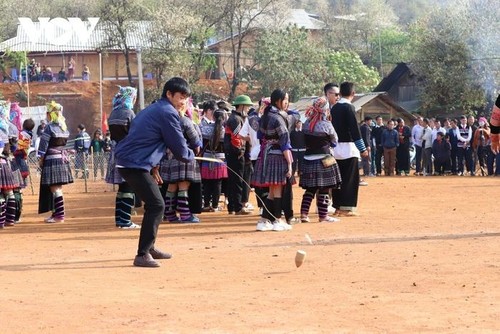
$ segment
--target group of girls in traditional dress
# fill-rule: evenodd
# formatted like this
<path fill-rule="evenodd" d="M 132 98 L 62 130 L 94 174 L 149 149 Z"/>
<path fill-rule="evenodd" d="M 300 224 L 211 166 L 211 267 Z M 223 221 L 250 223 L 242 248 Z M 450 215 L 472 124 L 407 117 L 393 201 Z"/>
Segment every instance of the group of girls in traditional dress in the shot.
<path fill-rule="evenodd" d="M 184 162 L 178 160 L 167 149 L 159 166 L 159 174 L 163 182 L 161 189 L 165 204 L 164 221 L 174 223 L 196 223 L 201 220 L 194 213 L 218 211 L 224 182 L 229 175 L 224 148 L 224 138 L 227 133 L 226 124 L 228 113 L 213 101 L 203 103 L 203 113 L 198 125 L 193 120 L 194 107 L 190 104 L 179 112 L 181 129 L 187 144 L 196 154 L 208 160 Z M 248 180 L 259 195 L 258 201 L 261 207 L 261 217 L 257 224 L 257 231 L 286 231 L 292 228 L 290 220 L 281 218 L 287 206 L 283 199 L 290 198 L 291 186 L 295 181 L 292 171 L 292 158 L 289 132 L 295 125 L 296 118 L 287 115 L 288 95 L 284 90 L 276 89 L 259 112 L 252 112 L 252 126 L 241 139 L 250 142 L 251 132 L 255 132 L 260 147 L 251 158 L 254 165 L 254 171 Z M 315 196 L 320 222 L 331 222 L 339 220 L 328 215 L 329 192 L 342 184 L 338 166 L 332 154 L 332 148 L 337 144 L 337 135 L 328 117 L 328 101 L 321 97 L 315 100 L 305 113 L 306 121 L 303 127 L 306 149 L 299 185 L 305 190 L 301 203 L 300 222 L 309 222 L 309 208 Z M 64 107 L 52 101 L 47 107 L 47 116 L 49 123 L 42 134 L 38 152 L 42 170 L 40 190 L 39 213 L 52 211 L 52 215 L 44 220 L 48 223 L 63 222 L 65 217 L 62 186 L 74 182 L 65 149 L 69 134 L 62 112 Z M 10 103 L 0 100 L 0 144 L 4 151 L 0 158 L 0 185 L 2 194 L 0 198 L 0 227 L 13 224 L 16 219 L 16 207 L 20 206 L 14 193 L 22 187 L 29 172 L 26 159 L 34 125 L 33 121 L 20 125 L 20 110 L 18 105 L 13 105 L 9 120 Z M 131 124 L 135 117 L 134 108 L 137 92 L 134 87 L 120 87 L 113 99 L 113 108 L 108 120 L 112 143 L 106 178 L 107 183 L 118 185 L 115 203 L 115 226 L 124 229 L 135 229 L 141 227 L 131 221 L 135 201 L 134 191 L 120 175 L 115 162 L 114 147 L 127 136 Z M 14 152 L 14 164 L 9 163 L 10 152 Z M 20 139 L 16 148 L 13 138 Z M 236 100 L 249 100 L 245 95 Z M 252 150 L 251 146 L 247 145 L 246 150 Z"/>

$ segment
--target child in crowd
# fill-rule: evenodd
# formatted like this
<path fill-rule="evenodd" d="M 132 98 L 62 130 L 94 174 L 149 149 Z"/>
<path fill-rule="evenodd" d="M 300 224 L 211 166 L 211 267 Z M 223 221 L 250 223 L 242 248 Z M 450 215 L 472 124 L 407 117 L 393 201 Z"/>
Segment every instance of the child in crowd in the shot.
<path fill-rule="evenodd" d="M 451 145 L 449 140 L 442 131 L 437 132 L 437 137 L 434 141 L 432 147 L 432 153 L 434 157 L 434 168 L 435 174 L 442 175 L 446 172 L 450 172 L 451 152 Z"/>
<path fill-rule="evenodd" d="M 22 179 L 22 183 L 14 192 L 16 199 L 16 211 L 15 222 L 19 222 L 22 213 L 23 201 L 23 197 L 22 190 L 26 185 L 26 180 L 30 174 L 30 170 L 27 162 L 28 156 L 28 151 L 32 141 L 33 135 L 33 130 L 35 126 L 33 119 L 29 118 L 24 121 L 22 126 L 22 130 L 19 134 L 19 136 L 17 148 L 14 152 L 14 157 L 19 167 Z"/>
<path fill-rule="evenodd" d="M 103 149 L 104 143 L 101 130 L 97 129 L 94 133 L 91 142 L 91 146 L 93 162 L 94 179 L 96 179 L 98 170 L 100 170 L 101 178 L 103 180 L 105 175 L 104 172 L 104 162 Z"/>

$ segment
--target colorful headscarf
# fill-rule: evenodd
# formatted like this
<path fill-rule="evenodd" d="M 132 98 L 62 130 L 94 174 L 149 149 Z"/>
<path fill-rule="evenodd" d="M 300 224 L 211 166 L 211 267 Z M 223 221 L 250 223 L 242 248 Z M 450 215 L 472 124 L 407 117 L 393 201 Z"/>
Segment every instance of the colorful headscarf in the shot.
<path fill-rule="evenodd" d="M 261 114 L 263 113 L 265 108 L 271 104 L 271 100 L 270 97 L 262 97 L 260 101 L 259 114 Z"/>
<path fill-rule="evenodd" d="M 119 86 L 119 90 L 118 92 L 114 97 L 112 102 L 113 106 L 113 110 L 117 110 L 125 108 L 129 110 L 133 110 L 134 105 L 136 96 L 137 96 L 137 89 L 133 87 L 127 86 L 123 87 Z"/>
<path fill-rule="evenodd" d="M 62 105 L 57 103 L 54 101 L 50 102 L 52 103 L 47 104 L 47 112 L 49 116 L 51 122 L 59 124 L 59 125 L 63 131 L 67 131 L 67 125 L 66 125 L 64 116 L 62 114 L 63 109 Z"/>
<path fill-rule="evenodd" d="M 319 97 L 314 100 L 314 101 L 312 106 L 308 107 L 305 113 L 305 116 L 309 119 L 310 123 L 309 125 L 309 129 L 311 132 L 314 131 L 314 128 L 317 123 L 324 118 L 328 109 L 328 102 L 325 97 Z"/>
<path fill-rule="evenodd" d="M 9 118 L 10 111 L 10 107 L 11 103 L 9 101 L 1 100 L 0 101 L 0 129 L 7 133 L 8 133 L 8 124 L 7 122 Z"/>
<path fill-rule="evenodd" d="M 189 98 L 186 103 L 182 109 L 178 110 L 179 114 L 181 117 L 185 116 L 191 119 L 192 120 L 194 110 L 194 106 L 192 102 L 192 98 Z"/>
<path fill-rule="evenodd" d="M 21 107 L 20 107 L 18 102 L 13 102 L 12 104 L 11 102 L 10 113 L 10 122 L 14 124 L 20 132 L 21 130 L 22 132 L 22 112 Z"/>

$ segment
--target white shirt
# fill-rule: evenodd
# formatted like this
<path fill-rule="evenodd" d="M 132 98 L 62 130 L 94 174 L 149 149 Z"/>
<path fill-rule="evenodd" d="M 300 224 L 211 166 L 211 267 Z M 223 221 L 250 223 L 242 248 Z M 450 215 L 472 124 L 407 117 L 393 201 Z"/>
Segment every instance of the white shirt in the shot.
<path fill-rule="evenodd" d="M 422 147 L 423 149 L 428 148 L 432 148 L 432 130 L 429 126 L 422 128 L 422 135 L 421 140 L 424 141 L 425 139 L 425 147 Z"/>
<path fill-rule="evenodd" d="M 432 133 L 432 141 L 433 143 L 436 138 L 437 138 L 437 134 L 438 132 L 442 132 L 442 133 L 446 134 L 446 130 L 442 127 L 438 128 L 440 129 L 433 128 Z"/>
<path fill-rule="evenodd" d="M 361 159 L 360 153 L 356 146 L 354 142 L 339 142 L 333 151 L 335 159 L 342 160 L 346 159 L 355 158 Z M 343 97 L 337 102 L 337 104 L 341 103 L 345 103 L 352 104 L 349 100 Z"/>
<path fill-rule="evenodd" d="M 257 137 L 257 132 L 251 127 L 249 123 L 248 118 L 245 118 L 244 123 L 239 133 L 239 135 L 240 135 L 244 137 L 250 137 L 250 142 L 251 146 L 250 157 L 251 160 L 257 160 L 260 150 L 260 142 Z"/>
<path fill-rule="evenodd" d="M 422 146 L 422 138 L 421 140 L 423 128 L 420 124 L 417 124 L 413 126 L 412 131 L 412 142 L 413 144 L 418 146 Z"/>

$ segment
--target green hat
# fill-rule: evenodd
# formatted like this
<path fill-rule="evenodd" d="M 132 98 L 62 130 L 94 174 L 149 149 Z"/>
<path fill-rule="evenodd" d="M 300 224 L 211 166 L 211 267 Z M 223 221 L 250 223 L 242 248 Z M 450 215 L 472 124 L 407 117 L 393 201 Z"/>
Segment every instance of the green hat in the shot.
<path fill-rule="evenodd" d="M 249 96 L 245 95 L 240 95 L 236 97 L 232 104 L 233 106 L 244 105 L 254 105 Z"/>

